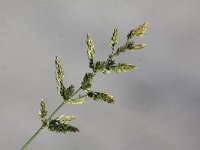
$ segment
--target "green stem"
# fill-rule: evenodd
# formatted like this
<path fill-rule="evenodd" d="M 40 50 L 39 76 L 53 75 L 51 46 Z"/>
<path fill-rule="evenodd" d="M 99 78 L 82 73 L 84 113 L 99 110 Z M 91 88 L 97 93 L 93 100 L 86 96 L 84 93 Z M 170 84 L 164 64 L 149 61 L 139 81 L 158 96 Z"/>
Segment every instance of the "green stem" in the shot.
<path fill-rule="evenodd" d="M 66 103 L 62 102 L 54 111 L 47 120 L 49 121 L 54 115 L 55 113 L 56 115 L 56 112 Z"/>
<path fill-rule="evenodd" d="M 42 125 L 29 140 L 25 143 L 21 149 L 21 150 L 25 150 L 27 147 L 34 139 L 41 131 L 43 129 Z M 47 120 L 50 120 L 56 113 L 65 103 L 63 101 L 53 112 Z M 79 89 L 75 91 L 75 92 L 72 96 L 72 97 L 78 93 L 81 89 L 81 86 Z"/>
<path fill-rule="evenodd" d="M 64 101 L 54 110 L 54 111 L 47 120 L 50 120 L 59 109 L 65 104 Z M 81 89 L 81 87 L 79 87 L 79 89 L 75 91 L 75 92 L 72 96 L 72 97 L 78 93 Z"/>
<path fill-rule="evenodd" d="M 21 149 L 21 150 L 25 150 L 25 149 L 33 140 L 40 132 L 41 132 L 42 128 L 41 126 L 35 133 L 24 145 Z"/>

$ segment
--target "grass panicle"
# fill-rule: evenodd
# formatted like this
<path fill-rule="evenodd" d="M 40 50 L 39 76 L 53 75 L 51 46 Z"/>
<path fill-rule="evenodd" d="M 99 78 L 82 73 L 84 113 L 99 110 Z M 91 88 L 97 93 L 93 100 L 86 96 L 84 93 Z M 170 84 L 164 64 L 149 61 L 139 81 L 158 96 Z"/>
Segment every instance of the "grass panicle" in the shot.
<path fill-rule="evenodd" d="M 94 83 L 96 74 L 101 73 L 105 74 L 109 74 L 113 72 L 116 73 L 122 73 L 136 69 L 135 65 L 118 62 L 116 62 L 115 58 L 125 52 L 130 51 L 134 52 L 139 50 L 145 47 L 147 45 L 143 44 L 135 44 L 134 37 L 139 37 L 143 36 L 146 32 L 149 25 L 148 23 L 143 23 L 136 28 L 130 31 L 127 36 L 126 42 L 121 45 L 115 50 L 114 48 L 118 42 L 118 26 L 115 27 L 110 41 L 110 45 L 112 49 L 110 54 L 109 54 L 107 59 L 94 61 L 94 56 L 95 52 L 93 40 L 88 33 L 86 38 L 87 50 L 87 54 L 89 62 L 89 68 L 91 68 L 91 72 L 86 72 L 79 88 L 75 88 L 73 85 L 65 86 L 64 81 L 64 70 L 60 60 L 58 56 L 55 57 L 55 77 L 57 85 L 57 93 L 62 97 L 62 102 L 47 118 L 47 112 L 44 100 L 41 101 L 40 105 L 39 116 L 42 123 L 41 127 L 37 130 L 33 136 L 25 143 L 21 149 L 22 150 L 26 149 L 29 144 L 34 140 L 41 131 L 45 129 L 49 131 L 60 133 L 79 132 L 79 129 L 68 123 L 76 119 L 74 115 L 61 115 L 55 118 L 54 119 L 54 115 L 60 110 L 60 108 L 66 104 L 83 104 L 88 98 L 98 102 L 100 101 L 105 102 L 109 104 L 113 104 L 115 102 L 114 97 L 106 92 L 100 92 L 92 90 L 92 84 Z M 74 98 L 75 95 L 80 92 L 81 90 L 84 94 L 78 96 L 78 97 Z"/>

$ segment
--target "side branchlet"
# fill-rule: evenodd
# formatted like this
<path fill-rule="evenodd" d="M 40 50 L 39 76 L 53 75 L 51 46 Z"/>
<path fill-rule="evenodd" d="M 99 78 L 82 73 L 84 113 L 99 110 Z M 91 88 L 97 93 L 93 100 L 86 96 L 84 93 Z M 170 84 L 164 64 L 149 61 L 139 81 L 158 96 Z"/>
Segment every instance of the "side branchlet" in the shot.
<path fill-rule="evenodd" d="M 128 44 L 129 43 L 124 43 L 126 44 L 122 45 L 118 48 L 117 49 L 112 55 L 112 58 L 114 56 L 118 56 L 122 53 L 123 53 L 127 50 Z"/>

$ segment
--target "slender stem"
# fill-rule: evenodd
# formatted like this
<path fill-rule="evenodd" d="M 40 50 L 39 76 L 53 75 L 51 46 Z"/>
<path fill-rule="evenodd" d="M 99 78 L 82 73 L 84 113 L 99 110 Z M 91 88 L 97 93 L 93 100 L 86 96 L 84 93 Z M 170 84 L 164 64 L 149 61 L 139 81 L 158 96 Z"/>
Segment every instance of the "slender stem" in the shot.
<path fill-rule="evenodd" d="M 50 120 L 59 109 L 65 104 L 64 101 L 54 110 L 54 111 L 47 120 Z M 79 89 L 75 91 L 75 92 L 72 96 L 72 97 L 78 93 L 81 89 L 81 87 L 79 87 Z"/>
<path fill-rule="evenodd" d="M 35 133 L 24 145 L 21 149 L 21 150 L 25 150 L 26 148 L 34 139 L 41 131 L 43 129 L 42 125 Z M 65 103 L 63 101 L 53 112 L 47 120 L 50 120 L 56 113 Z M 80 89 L 77 89 L 73 95 L 72 96 L 72 97 L 78 93 L 81 89 L 81 87 L 78 88 Z"/>
<path fill-rule="evenodd" d="M 33 140 L 40 132 L 41 132 L 42 128 L 41 126 L 35 133 L 24 145 L 21 149 L 21 150 L 25 150 L 25 149 Z"/>
<path fill-rule="evenodd" d="M 47 120 L 49 121 L 54 115 L 65 103 L 63 101 L 54 111 Z"/>

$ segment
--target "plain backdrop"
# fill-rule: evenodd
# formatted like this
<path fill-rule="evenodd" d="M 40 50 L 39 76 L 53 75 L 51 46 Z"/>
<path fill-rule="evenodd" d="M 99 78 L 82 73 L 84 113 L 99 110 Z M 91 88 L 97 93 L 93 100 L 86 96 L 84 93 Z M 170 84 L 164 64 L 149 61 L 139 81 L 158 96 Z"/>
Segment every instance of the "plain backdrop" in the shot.
<path fill-rule="evenodd" d="M 63 114 L 75 115 L 77 119 L 71 123 L 80 129 L 80 133 L 59 134 L 43 131 L 31 144 L 27 149 L 32 150 L 200 150 L 200 52 L 199 48 L 200 36 L 200 2 L 195 0 L 83 0 L 0 0 L 0 150 L 18 150 L 41 125 L 38 115 L 41 98 L 45 99 L 49 114 L 63 101 L 56 93 L 56 84 L 54 76 L 54 59 L 56 55 L 60 57 L 65 70 L 65 82 L 66 86 L 73 84 L 78 89 L 85 73 L 89 71 L 85 43 L 86 35 L 89 31 L 95 44 L 95 60 L 104 60 L 111 51 L 109 43 L 115 25 L 119 26 L 119 42 L 118 46 L 126 41 L 126 35 L 130 30 L 147 21 L 151 25 L 145 37 L 135 39 L 137 43 L 146 43 L 147 47 L 136 53 L 127 52 L 116 59 L 117 62 L 128 63 L 138 66 L 137 70 L 121 74 L 112 73 L 108 75 L 98 74 L 93 85 L 93 90 L 100 91 L 106 91 L 115 97 L 116 102 L 113 106 L 102 102 L 97 103 L 90 99 L 83 105 L 65 105 L 55 116 Z"/>

